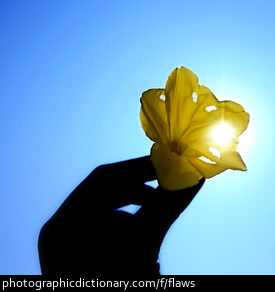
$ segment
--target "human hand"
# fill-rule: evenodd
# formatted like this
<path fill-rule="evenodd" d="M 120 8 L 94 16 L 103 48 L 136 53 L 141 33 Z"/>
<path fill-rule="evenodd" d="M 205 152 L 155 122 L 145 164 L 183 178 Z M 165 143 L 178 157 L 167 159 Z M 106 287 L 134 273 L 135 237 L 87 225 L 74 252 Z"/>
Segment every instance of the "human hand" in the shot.
<path fill-rule="evenodd" d="M 149 156 L 101 166 L 93 171 L 72 193 L 48 222 L 42 228 L 39 238 L 39 251 L 42 274 L 70 275 L 111 276 L 118 275 L 122 276 L 131 275 L 153 275 L 158 274 L 158 266 L 157 262 L 159 250 L 166 233 L 173 223 L 189 204 L 203 185 L 204 179 L 198 184 L 193 187 L 178 191 L 168 191 L 159 187 L 155 189 L 144 183 L 156 179 L 156 175 Z M 137 213 L 133 215 L 122 211 L 115 211 L 121 207 L 129 204 L 136 204 L 142 206 Z"/>

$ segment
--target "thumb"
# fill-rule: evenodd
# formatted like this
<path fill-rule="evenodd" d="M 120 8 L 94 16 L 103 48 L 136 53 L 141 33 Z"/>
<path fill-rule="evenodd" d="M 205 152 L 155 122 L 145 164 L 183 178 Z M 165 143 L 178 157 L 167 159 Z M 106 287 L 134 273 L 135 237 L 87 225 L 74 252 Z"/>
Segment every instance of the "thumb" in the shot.
<path fill-rule="evenodd" d="M 151 241 L 152 246 L 154 246 L 156 254 L 158 253 L 162 242 L 166 234 L 170 227 L 178 217 L 187 207 L 203 185 L 205 181 L 204 177 L 198 184 L 192 187 L 183 190 L 175 191 L 169 191 L 159 187 L 155 190 L 154 201 L 146 202 L 139 211 L 135 215 L 137 219 L 139 219 L 145 233 L 148 241 Z"/>

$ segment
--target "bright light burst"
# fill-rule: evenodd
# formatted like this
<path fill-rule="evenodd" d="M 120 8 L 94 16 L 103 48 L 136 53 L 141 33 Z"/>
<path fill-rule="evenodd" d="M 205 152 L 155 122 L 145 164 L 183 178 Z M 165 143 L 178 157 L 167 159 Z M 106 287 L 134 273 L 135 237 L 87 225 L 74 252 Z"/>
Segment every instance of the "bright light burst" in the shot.
<path fill-rule="evenodd" d="M 231 127 L 226 123 L 225 122 L 221 122 L 213 131 L 212 134 L 215 141 L 219 144 L 223 146 L 225 146 L 230 140 L 233 136 L 233 131 Z"/>

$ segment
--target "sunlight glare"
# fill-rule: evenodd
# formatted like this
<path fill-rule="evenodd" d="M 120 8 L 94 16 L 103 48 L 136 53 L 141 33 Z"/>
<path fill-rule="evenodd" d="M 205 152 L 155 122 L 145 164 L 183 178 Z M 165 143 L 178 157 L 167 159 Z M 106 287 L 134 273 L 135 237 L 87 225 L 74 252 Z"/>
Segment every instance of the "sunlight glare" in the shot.
<path fill-rule="evenodd" d="M 213 130 L 212 134 L 215 141 L 221 145 L 225 146 L 230 140 L 233 136 L 233 131 L 231 127 L 227 124 L 224 122 L 222 122 Z"/>

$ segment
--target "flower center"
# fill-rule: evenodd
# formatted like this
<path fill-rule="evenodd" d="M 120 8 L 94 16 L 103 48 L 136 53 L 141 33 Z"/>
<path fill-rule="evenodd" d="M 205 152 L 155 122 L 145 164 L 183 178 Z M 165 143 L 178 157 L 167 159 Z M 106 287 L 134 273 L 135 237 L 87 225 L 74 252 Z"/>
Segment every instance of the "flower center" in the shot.
<path fill-rule="evenodd" d="M 175 141 L 171 143 L 170 148 L 171 152 L 173 152 L 179 155 L 181 155 L 182 151 L 182 150 L 179 144 L 177 144 L 179 143 Z"/>

